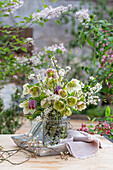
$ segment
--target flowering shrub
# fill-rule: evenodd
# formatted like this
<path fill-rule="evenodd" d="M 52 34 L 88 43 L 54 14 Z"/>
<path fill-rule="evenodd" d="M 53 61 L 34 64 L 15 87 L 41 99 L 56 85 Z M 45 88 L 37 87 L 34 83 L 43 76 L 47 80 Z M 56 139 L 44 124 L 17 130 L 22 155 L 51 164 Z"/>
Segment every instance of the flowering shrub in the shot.
<path fill-rule="evenodd" d="M 11 0 L 9 1 L 5 1 L 5 3 L 3 3 L 2 8 L 3 8 L 3 12 L 6 14 L 8 14 L 12 13 L 17 9 L 21 7 L 24 3 L 24 1 L 23 0 L 13 1 L 15 0 Z"/>
<path fill-rule="evenodd" d="M 98 119 L 96 125 L 93 125 L 93 123 L 96 119 L 95 118 L 91 120 L 88 116 L 89 122 L 86 122 L 86 124 L 81 123 L 83 124 L 81 124 L 81 128 L 78 130 L 83 131 L 93 134 L 95 134 L 106 135 L 110 137 L 112 140 L 113 138 L 113 113 L 111 113 L 109 106 L 108 106 L 105 113 L 105 118 L 102 118 Z"/>
<path fill-rule="evenodd" d="M 52 8 L 52 6 L 50 6 L 41 11 L 37 13 L 33 13 L 32 18 L 33 16 L 33 20 L 36 21 L 36 20 L 41 21 L 42 17 L 44 19 L 51 19 L 55 17 L 59 17 L 61 14 L 66 12 L 71 9 L 72 9 L 72 5 L 68 5 L 68 7 L 60 6 L 56 8 Z"/>
<path fill-rule="evenodd" d="M 14 26 L 10 27 L 10 25 L 6 25 L 2 26 L 2 22 L 0 22 L 0 31 L 1 35 L 0 46 L 0 61 L 1 75 L 0 73 L 1 86 L 10 81 L 14 81 L 15 79 L 19 79 L 21 80 L 26 77 L 27 78 L 29 74 L 35 71 L 37 66 L 38 71 L 42 66 L 46 66 L 47 64 L 46 59 L 44 62 L 43 60 L 44 56 L 43 58 L 44 53 L 37 56 L 36 48 L 33 52 L 32 55 L 28 54 L 27 48 L 32 45 L 32 46 L 36 46 L 34 40 L 30 37 L 27 38 L 19 37 L 19 33 L 23 31 L 23 29 L 27 28 L 33 24 L 36 23 L 42 26 L 44 25 L 44 23 L 50 21 L 48 20 L 55 17 L 59 17 L 62 13 L 66 13 L 71 9 L 71 5 L 67 6 L 69 7 L 60 6 L 56 8 L 49 7 L 42 2 L 44 8 L 42 11 L 36 10 L 39 12 L 31 14 L 29 17 L 24 17 L 24 19 L 22 19 L 22 21 L 14 23 Z M 5 1 L 0 1 L 0 13 L 1 13 L 0 17 L 9 17 L 11 13 L 15 12 L 15 10 L 19 8 L 24 4 L 24 0 L 3 0 Z M 22 50 L 24 54 L 22 56 L 18 55 L 18 50 Z M 15 19 L 21 17 L 19 16 L 15 16 Z M 57 19 L 55 22 L 57 23 Z"/>
<path fill-rule="evenodd" d="M 71 27 L 72 28 L 66 29 L 66 33 L 71 33 L 72 37 L 70 42 L 69 43 L 69 48 L 75 49 L 67 56 L 67 65 L 71 64 L 72 68 L 72 75 L 77 74 L 83 79 L 87 79 L 87 77 L 84 71 L 89 75 L 87 76 L 92 75 L 97 78 L 98 82 L 99 81 L 103 80 L 103 87 L 101 91 L 103 96 L 101 97 L 106 98 L 108 104 L 112 104 L 113 88 L 113 75 L 112 66 L 113 62 L 112 57 L 112 21 L 113 13 L 112 8 L 107 7 L 107 1 L 99 1 L 95 3 L 90 3 L 87 5 L 90 10 L 90 12 L 88 9 L 84 9 L 85 6 L 87 1 L 83 1 L 80 3 L 80 7 L 74 7 L 70 13 L 66 15 L 63 15 L 61 19 L 61 23 L 67 24 L 70 23 Z M 81 65 L 82 70 L 78 69 Z M 103 20 L 104 17 L 107 20 Z M 80 55 L 82 56 L 78 56 L 78 53 Z M 78 47 L 79 44 L 80 50 Z M 86 51 L 86 53 L 83 52 Z M 76 21 L 78 20 L 79 22 Z"/>
<path fill-rule="evenodd" d="M 105 94 L 112 95 L 113 93 L 113 72 L 112 67 L 113 63 L 112 52 L 112 41 L 113 41 L 112 37 L 112 33 L 113 31 L 111 26 L 113 25 L 105 20 L 102 20 L 96 21 L 94 15 L 90 15 L 88 14 L 88 10 L 83 9 L 81 10 L 76 12 L 76 16 L 81 23 L 81 26 L 83 28 L 79 31 L 79 35 L 78 44 L 79 44 L 81 48 L 83 44 L 86 43 L 92 47 L 93 47 L 94 51 L 93 62 L 94 60 L 94 67 L 97 64 L 96 75 L 95 75 L 98 81 L 102 81 L 103 79 L 103 87 L 102 92 Z M 91 69 L 92 68 L 85 67 L 81 67 L 89 73 Z M 96 60 L 98 61 L 96 64 Z M 100 64 L 98 64 L 99 61 Z M 107 87 L 108 85 L 108 89 Z M 92 74 L 93 76 L 93 73 Z"/>

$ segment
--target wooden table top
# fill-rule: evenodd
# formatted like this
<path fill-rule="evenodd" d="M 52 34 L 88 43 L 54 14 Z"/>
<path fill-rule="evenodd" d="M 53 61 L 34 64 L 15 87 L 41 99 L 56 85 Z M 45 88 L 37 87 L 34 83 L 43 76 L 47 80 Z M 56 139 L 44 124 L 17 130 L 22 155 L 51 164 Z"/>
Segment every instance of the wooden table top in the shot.
<path fill-rule="evenodd" d="M 112 147 L 101 149 L 99 149 L 99 152 L 96 156 L 85 159 L 77 159 L 73 157 L 70 156 L 67 161 L 60 159 L 60 157 L 59 155 L 55 156 L 42 157 L 32 158 L 27 162 L 24 163 L 20 165 L 12 165 L 9 163 L 5 161 L 1 163 L 0 164 L 0 170 L 113 170 L 113 143 L 112 143 L 103 137 L 99 136 L 100 140 L 106 144 L 108 144 L 112 145 Z M 16 149 L 17 147 L 11 138 L 12 135 L 0 135 L 0 146 L 1 144 L 4 148 L 4 150 L 11 149 Z M 21 162 L 19 161 L 25 160 L 25 155 L 21 154 L 23 153 L 19 153 L 12 159 L 11 157 L 11 161 L 16 162 Z"/>

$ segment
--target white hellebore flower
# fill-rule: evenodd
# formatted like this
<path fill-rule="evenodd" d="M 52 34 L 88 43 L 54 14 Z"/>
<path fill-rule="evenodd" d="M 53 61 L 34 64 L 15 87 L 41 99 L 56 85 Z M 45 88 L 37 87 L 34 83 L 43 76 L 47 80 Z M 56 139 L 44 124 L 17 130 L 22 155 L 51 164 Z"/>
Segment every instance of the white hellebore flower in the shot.
<path fill-rule="evenodd" d="M 29 101 L 25 101 L 22 103 L 20 103 L 19 107 L 22 108 L 23 108 L 23 110 L 24 114 L 28 114 L 29 113 L 33 114 L 36 110 L 37 109 L 29 109 Z"/>
<path fill-rule="evenodd" d="M 77 108 L 80 112 L 81 111 L 85 109 L 86 109 L 86 103 L 85 103 L 81 101 L 79 103 L 78 101 Z"/>
<path fill-rule="evenodd" d="M 64 69 L 60 69 L 59 72 L 59 74 L 62 78 L 64 76 L 66 72 L 65 71 Z"/>
<path fill-rule="evenodd" d="M 27 83 L 23 85 L 23 95 L 25 95 L 29 93 L 29 88 L 26 86 L 30 85 Z"/>
<path fill-rule="evenodd" d="M 77 91 L 81 90 L 81 88 L 80 81 L 76 79 L 72 79 L 69 83 L 68 81 L 67 87 L 66 85 L 67 90 L 70 94 L 75 91 L 75 92 L 79 92 Z"/>

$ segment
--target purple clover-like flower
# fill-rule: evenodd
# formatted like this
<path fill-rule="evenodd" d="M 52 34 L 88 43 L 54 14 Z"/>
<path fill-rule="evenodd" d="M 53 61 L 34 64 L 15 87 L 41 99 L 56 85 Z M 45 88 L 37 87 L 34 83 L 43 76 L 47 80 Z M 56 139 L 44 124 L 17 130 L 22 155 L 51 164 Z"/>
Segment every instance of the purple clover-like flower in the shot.
<path fill-rule="evenodd" d="M 29 100 L 29 109 L 35 109 L 37 104 L 37 101 L 35 100 Z"/>

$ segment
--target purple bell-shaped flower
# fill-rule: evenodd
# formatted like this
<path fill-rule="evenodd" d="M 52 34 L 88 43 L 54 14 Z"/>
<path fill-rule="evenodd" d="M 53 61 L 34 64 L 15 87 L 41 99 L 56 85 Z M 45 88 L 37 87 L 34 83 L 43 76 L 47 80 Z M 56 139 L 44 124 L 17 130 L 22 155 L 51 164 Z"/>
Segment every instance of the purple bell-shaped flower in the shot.
<path fill-rule="evenodd" d="M 35 100 L 29 100 L 29 109 L 35 109 L 37 104 L 37 101 Z"/>
<path fill-rule="evenodd" d="M 60 86 L 56 86 L 55 91 L 54 89 L 54 94 L 58 94 L 58 91 L 63 88 Z"/>

